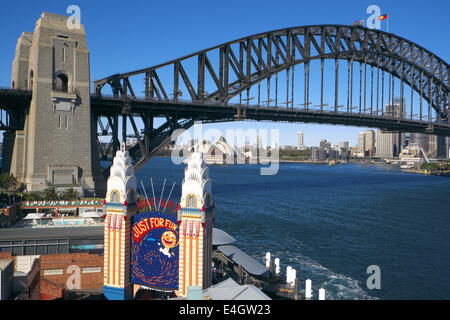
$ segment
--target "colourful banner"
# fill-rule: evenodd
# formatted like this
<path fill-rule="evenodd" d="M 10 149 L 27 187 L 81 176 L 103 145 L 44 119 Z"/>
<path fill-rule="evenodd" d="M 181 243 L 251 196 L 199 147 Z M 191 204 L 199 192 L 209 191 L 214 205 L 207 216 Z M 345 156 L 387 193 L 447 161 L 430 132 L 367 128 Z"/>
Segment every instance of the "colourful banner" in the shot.
<path fill-rule="evenodd" d="M 160 290 L 167 290 L 169 291 L 178 289 L 178 243 L 179 239 L 177 219 L 176 214 L 156 212 L 146 212 L 135 215 L 133 219 L 132 234 L 132 257 L 131 266 L 132 270 L 131 281 L 133 283 Z"/>

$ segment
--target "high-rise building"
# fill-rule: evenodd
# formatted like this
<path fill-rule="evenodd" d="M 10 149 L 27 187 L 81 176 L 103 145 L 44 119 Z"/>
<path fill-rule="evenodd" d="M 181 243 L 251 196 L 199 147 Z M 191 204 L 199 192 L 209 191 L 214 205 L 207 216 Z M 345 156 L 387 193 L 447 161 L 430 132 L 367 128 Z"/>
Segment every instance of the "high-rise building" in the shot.
<path fill-rule="evenodd" d="M 434 158 L 445 159 L 447 158 L 447 141 L 446 137 L 440 136 L 429 135 L 427 136 L 428 140 L 428 145 L 427 143 L 428 150 L 428 154 L 432 157 Z"/>
<path fill-rule="evenodd" d="M 325 149 L 319 147 L 313 147 L 311 150 L 311 158 L 312 162 L 324 161 L 325 160 L 327 155 Z"/>
<path fill-rule="evenodd" d="M 401 142 L 399 133 L 385 132 L 378 130 L 376 134 L 376 157 L 383 158 L 393 158 L 398 156 L 400 151 Z"/>
<path fill-rule="evenodd" d="M 418 133 L 411 133 L 409 143 L 412 144 L 418 145 L 421 148 L 426 152 L 430 151 L 429 150 L 428 145 L 429 147 L 428 141 L 428 137 L 426 134 Z"/>
<path fill-rule="evenodd" d="M 364 151 L 366 155 L 370 157 L 375 156 L 375 132 L 372 130 L 368 130 L 364 132 L 364 138 L 365 136 L 364 143 Z"/>
<path fill-rule="evenodd" d="M 358 135 L 358 143 L 357 145 L 358 153 L 363 154 L 365 151 L 365 134 L 364 132 L 360 132 Z"/>
<path fill-rule="evenodd" d="M 433 135 L 429 135 L 427 136 L 428 140 L 428 154 L 433 158 L 437 156 L 437 136 Z"/>
<path fill-rule="evenodd" d="M 406 145 L 405 133 L 393 132 L 383 132 L 379 129 L 376 134 L 376 156 L 382 158 L 392 158 L 397 157 L 401 151 L 402 147 Z M 401 118 L 405 118 L 406 114 L 405 99 L 395 98 L 392 104 L 386 105 L 382 115 L 388 117 Z"/>
<path fill-rule="evenodd" d="M 447 153 L 448 151 L 447 137 L 441 136 L 437 136 L 437 148 L 436 157 L 440 159 L 447 159 L 448 157 Z"/>
<path fill-rule="evenodd" d="M 403 118 L 405 118 L 406 114 L 406 109 L 405 102 L 404 98 L 403 100 L 399 98 L 395 98 L 392 104 L 393 105 L 386 105 L 383 114 L 384 115 L 388 117 Z"/>
<path fill-rule="evenodd" d="M 297 135 L 297 145 L 299 150 L 301 150 L 305 149 L 304 140 L 304 133 L 302 132 L 298 132 Z"/>
<path fill-rule="evenodd" d="M 347 149 L 348 151 L 349 147 L 349 142 L 347 141 L 343 141 L 345 142 L 339 142 L 339 148 L 342 149 Z"/>
<path fill-rule="evenodd" d="M 331 143 L 329 142 L 325 139 L 324 139 L 320 141 L 320 148 L 325 149 L 330 149 L 331 147 Z"/>

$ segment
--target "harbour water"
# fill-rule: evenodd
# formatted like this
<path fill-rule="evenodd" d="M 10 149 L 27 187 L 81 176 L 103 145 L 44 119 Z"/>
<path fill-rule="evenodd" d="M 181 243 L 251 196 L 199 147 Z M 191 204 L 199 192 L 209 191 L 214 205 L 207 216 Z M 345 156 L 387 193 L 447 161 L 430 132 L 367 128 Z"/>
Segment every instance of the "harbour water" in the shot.
<path fill-rule="evenodd" d="M 280 258 L 283 271 L 289 265 L 297 269 L 297 275 L 301 280 L 312 279 L 315 298 L 321 286 L 327 290 L 327 299 L 450 299 L 450 179 L 436 176 L 424 176 L 402 172 L 394 167 L 352 164 L 335 166 L 281 163 L 279 173 L 274 176 L 261 176 L 258 165 L 210 166 L 210 174 L 217 211 L 215 226 L 226 231 L 238 240 L 236 245 L 261 262 L 266 251 L 272 252 L 272 256 Z M 163 181 L 167 178 L 165 193 L 167 197 L 174 180 L 176 184 L 171 199 L 179 199 L 184 165 L 175 166 L 169 158 L 154 158 L 137 175 L 146 185 L 147 193 L 150 189 L 150 176 L 154 180 L 156 197 L 160 197 Z M 378 265 L 381 269 L 381 290 L 369 290 L 365 284 L 370 275 L 366 273 L 367 266 Z"/>

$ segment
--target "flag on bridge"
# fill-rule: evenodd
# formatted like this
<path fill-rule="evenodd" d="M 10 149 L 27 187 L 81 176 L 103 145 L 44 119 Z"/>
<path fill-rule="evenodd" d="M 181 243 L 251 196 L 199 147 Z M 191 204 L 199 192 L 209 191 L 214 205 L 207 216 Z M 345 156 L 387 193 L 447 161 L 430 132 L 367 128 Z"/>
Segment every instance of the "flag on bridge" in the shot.
<path fill-rule="evenodd" d="M 353 26 L 359 26 L 364 27 L 364 20 L 358 20 L 354 22 L 353 21 Z"/>
<path fill-rule="evenodd" d="M 377 19 L 381 21 L 382 20 L 387 20 L 388 18 L 388 14 L 384 14 L 382 15 Z"/>

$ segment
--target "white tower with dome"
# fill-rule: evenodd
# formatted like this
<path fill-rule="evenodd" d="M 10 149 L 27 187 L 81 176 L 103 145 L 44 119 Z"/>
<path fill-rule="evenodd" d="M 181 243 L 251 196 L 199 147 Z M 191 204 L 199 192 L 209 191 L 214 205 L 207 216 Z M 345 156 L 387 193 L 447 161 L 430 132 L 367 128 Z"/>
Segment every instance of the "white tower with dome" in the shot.
<path fill-rule="evenodd" d="M 187 161 L 187 166 L 185 170 L 185 177 L 182 183 L 182 194 L 180 204 L 181 208 L 178 213 L 178 219 L 180 227 L 179 239 L 179 296 L 186 296 L 188 287 L 199 286 L 205 289 L 211 286 L 212 250 L 212 231 L 214 215 L 214 206 L 211 195 L 211 181 L 209 178 L 209 170 L 204 161 L 203 154 L 197 146 L 195 151 L 191 153 Z"/>
<path fill-rule="evenodd" d="M 111 300 L 125 300 L 132 298 L 132 287 L 130 282 L 131 248 L 130 250 L 132 217 L 136 214 L 136 187 L 137 183 L 134 173 L 134 167 L 131 162 L 131 158 L 125 148 L 125 144 L 122 142 L 121 149 L 117 151 L 110 169 L 110 176 L 107 182 L 107 192 L 104 204 L 106 213 L 104 231 L 104 293 L 107 298 Z"/>

